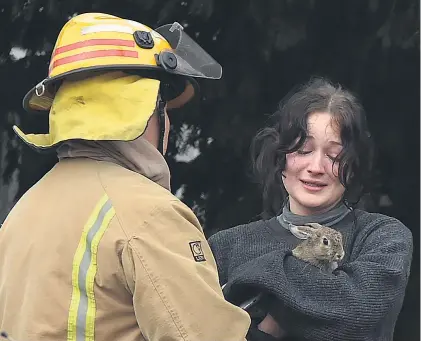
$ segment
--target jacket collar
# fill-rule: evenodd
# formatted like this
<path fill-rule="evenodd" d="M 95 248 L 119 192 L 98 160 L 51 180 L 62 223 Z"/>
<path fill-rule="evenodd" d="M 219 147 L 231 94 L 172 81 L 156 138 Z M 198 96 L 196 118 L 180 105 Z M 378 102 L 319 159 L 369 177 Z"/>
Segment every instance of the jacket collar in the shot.
<path fill-rule="evenodd" d="M 170 173 L 168 165 L 160 152 L 144 138 L 140 137 L 132 141 L 90 141 L 82 140 L 78 141 L 74 140 L 63 143 L 57 150 L 59 160 L 70 158 L 75 158 L 84 157 L 100 161 L 106 161 L 116 163 L 123 167 L 140 174 L 146 177 L 170 191 Z"/>

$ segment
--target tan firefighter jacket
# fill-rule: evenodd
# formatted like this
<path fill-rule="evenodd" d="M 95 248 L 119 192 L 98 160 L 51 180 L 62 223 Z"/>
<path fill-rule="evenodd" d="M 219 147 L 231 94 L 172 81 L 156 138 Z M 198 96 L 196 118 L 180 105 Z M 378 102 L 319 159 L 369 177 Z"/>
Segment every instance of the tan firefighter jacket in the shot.
<path fill-rule="evenodd" d="M 87 340 L 106 341 L 240 341 L 244 340 L 250 323 L 248 313 L 224 300 L 219 284 L 216 265 L 198 220 L 191 210 L 166 189 L 143 175 L 111 162 L 79 157 L 63 159 L 19 200 L 6 219 L 0 231 L 0 330 L 6 330 L 16 341 L 78 341 Z"/>

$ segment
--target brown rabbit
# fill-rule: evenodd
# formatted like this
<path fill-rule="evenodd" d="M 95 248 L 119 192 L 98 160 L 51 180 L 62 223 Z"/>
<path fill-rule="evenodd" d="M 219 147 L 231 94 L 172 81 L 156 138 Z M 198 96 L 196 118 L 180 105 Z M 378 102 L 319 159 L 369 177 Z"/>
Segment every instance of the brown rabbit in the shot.
<path fill-rule="evenodd" d="M 290 230 L 297 238 L 304 239 L 304 241 L 291 251 L 295 257 L 307 262 L 323 270 L 330 271 L 330 272 L 336 269 L 338 265 L 337 261 L 342 260 L 344 256 L 343 241 L 341 233 L 331 228 L 315 223 L 310 223 L 304 226 L 291 226 Z"/>

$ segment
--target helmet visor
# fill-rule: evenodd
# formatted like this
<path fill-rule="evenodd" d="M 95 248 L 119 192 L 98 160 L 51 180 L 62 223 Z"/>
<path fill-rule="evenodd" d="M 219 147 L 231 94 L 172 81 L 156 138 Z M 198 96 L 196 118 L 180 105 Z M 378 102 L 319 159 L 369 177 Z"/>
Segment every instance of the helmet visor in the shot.
<path fill-rule="evenodd" d="M 181 75 L 195 77 L 213 79 L 220 79 L 222 75 L 222 66 L 217 62 L 203 49 L 183 30 L 183 26 L 176 22 L 172 24 L 164 25 L 154 30 L 165 38 L 172 48 L 172 52 L 177 59 L 175 68 L 168 68 L 164 62 L 163 66 L 168 72 Z"/>

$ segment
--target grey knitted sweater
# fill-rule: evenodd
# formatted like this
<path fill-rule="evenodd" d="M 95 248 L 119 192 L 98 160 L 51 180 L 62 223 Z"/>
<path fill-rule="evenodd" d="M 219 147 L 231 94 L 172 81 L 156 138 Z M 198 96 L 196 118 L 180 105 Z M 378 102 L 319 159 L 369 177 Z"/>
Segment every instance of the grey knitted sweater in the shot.
<path fill-rule="evenodd" d="M 392 340 L 395 323 L 402 306 L 410 268 L 413 244 L 411 231 L 398 220 L 383 215 L 354 210 L 333 227 L 343 233 L 345 255 L 338 268 L 331 274 L 323 273 L 318 269 L 292 256 L 291 251 L 300 241 L 287 230 L 281 226 L 276 218 L 265 221 L 261 220 L 221 231 L 208 238 L 218 266 L 221 285 L 227 283 L 225 290 L 227 299 L 237 305 L 258 292 L 264 292 L 269 299 L 266 308 L 287 334 L 295 339 L 316 341 L 335 340 Z"/>

